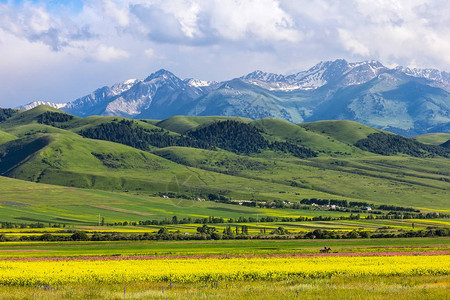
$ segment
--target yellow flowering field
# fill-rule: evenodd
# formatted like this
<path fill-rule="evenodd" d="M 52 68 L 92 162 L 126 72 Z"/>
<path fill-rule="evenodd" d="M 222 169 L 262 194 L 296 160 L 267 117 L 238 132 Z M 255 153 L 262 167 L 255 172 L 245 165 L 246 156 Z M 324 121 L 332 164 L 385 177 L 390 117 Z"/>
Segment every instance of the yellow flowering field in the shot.
<path fill-rule="evenodd" d="M 344 256 L 334 257 L 265 257 L 201 258 L 188 259 L 184 258 L 156 259 L 96 259 L 84 260 L 80 259 L 70 260 L 0 260 L 0 285 L 14 286 L 53 285 L 76 283 L 119 283 L 149 281 L 153 282 L 168 281 L 186 283 L 220 280 L 241 280 L 245 281 L 268 280 L 279 280 L 305 278 L 328 278 L 338 275 L 342 275 L 359 277 L 364 276 L 382 276 L 445 275 L 450 275 L 450 255 L 406 255 L 404 256 L 386 256 L 348 257 Z"/>

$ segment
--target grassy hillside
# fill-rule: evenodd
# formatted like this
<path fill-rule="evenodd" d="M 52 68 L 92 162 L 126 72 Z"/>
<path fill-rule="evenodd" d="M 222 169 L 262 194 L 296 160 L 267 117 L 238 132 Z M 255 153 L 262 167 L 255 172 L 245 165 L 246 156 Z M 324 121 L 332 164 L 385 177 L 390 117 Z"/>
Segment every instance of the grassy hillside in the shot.
<path fill-rule="evenodd" d="M 1 131 L 0 132 L 0 144 L 16 139 L 17 137 L 11 134 Z"/>
<path fill-rule="evenodd" d="M 450 140 L 450 134 L 446 133 L 430 133 L 432 134 L 427 134 L 414 137 L 414 139 L 422 143 L 434 145 L 439 145 L 443 144 L 449 140 Z"/>
<path fill-rule="evenodd" d="M 118 193 L 96 190 L 67 187 L 29 182 L 0 176 L 0 222 L 29 223 L 62 223 L 70 225 L 97 225 L 99 214 L 108 223 L 145 220 L 159 220 L 167 218 L 171 218 L 175 215 L 180 218 L 207 218 L 211 216 L 230 218 L 257 216 L 298 217 L 299 215 L 312 217 L 318 215 L 348 216 L 350 213 L 334 212 L 301 211 L 289 209 L 280 210 L 274 209 L 263 209 L 219 203 L 208 201 L 200 201 L 172 199 L 127 193 Z M 189 226 L 195 229 L 194 224 Z"/>
<path fill-rule="evenodd" d="M 211 116 L 202 116 L 198 117 L 182 116 L 175 116 L 159 122 L 155 124 L 160 127 L 171 131 L 183 134 L 188 131 L 203 125 L 219 121 L 232 120 L 242 121 L 247 123 L 252 121 L 249 119 L 238 117 L 233 117 Z"/>
<path fill-rule="evenodd" d="M 449 210 L 448 194 L 450 190 L 450 160 L 437 154 L 429 158 L 417 158 L 402 154 L 387 156 L 364 151 L 353 145 L 380 131 L 354 122 L 344 121 L 326 121 L 297 125 L 275 119 L 263 119 L 255 121 L 244 119 L 213 117 L 174 117 L 160 122 L 134 121 L 116 117 L 101 117 L 75 118 L 43 105 L 28 111 L 19 112 L 0 123 L 0 144 L 0 175 L 41 183 L 109 192 L 125 192 L 134 197 L 154 197 L 160 202 L 174 201 L 178 203 L 208 198 L 210 194 L 233 200 L 285 201 L 298 202 L 303 199 L 341 199 L 381 204 L 399 205 L 427 210 Z M 158 206 L 152 202 L 150 209 L 142 205 L 135 209 L 151 214 L 148 210 Z M 95 132 L 98 139 L 82 138 L 88 132 Z M 193 201 L 197 205 L 216 205 L 209 201 Z M 125 211 L 132 204 L 128 202 L 117 208 Z M 307 150 L 318 154 L 306 156 L 298 155 Z M 174 200 L 159 197 L 169 193 Z M 407 147 L 418 147 L 413 143 L 408 143 Z"/>
<path fill-rule="evenodd" d="M 41 105 L 29 110 L 25 111 L 21 111 L 18 113 L 7 119 L 1 123 L 3 128 L 7 128 L 16 127 L 22 125 L 34 124 L 38 123 L 38 119 L 41 114 L 48 112 L 53 112 L 57 113 L 66 114 L 66 113 L 51 107 L 43 105 Z M 75 119 L 79 118 L 73 116 L 74 120 Z"/>
<path fill-rule="evenodd" d="M 287 140 L 299 145 L 305 146 L 314 150 L 323 156 L 349 155 L 358 156 L 365 155 L 365 153 L 356 147 L 346 141 L 343 142 L 336 138 L 332 135 L 320 134 L 312 130 L 309 130 L 303 127 L 284 120 L 276 119 L 261 119 L 252 122 L 251 124 L 267 133 L 271 139 L 278 140 Z"/>
<path fill-rule="evenodd" d="M 371 157 L 355 159 L 345 158 L 319 158 L 307 160 L 287 159 L 271 160 L 264 158 L 247 157 L 234 154 L 224 151 L 220 152 L 178 147 L 159 149 L 154 153 L 178 163 L 217 172 L 233 175 L 234 177 L 249 178 L 267 183 L 268 185 L 276 183 L 288 187 L 296 187 L 298 198 L 303 198 L 305 190 L 320 191 L 341 198 L 366 200 L 377 204 L 390 203 L 398 205 L 442 209 L 448 208 L 448 199 L 450 173 L 447 169 L 450 165 L 448 159 L 438 159 L 427 161 L 421 159 L 402 157 Z M 288 193 L 282 195 L 287 199 L 292 199 Z M 401 167 L 405 165 L 411 166 L 408 168 Z"/>
<path fill-rule="evenodd" d="M 301 189 L 281 184 L 275 184 L 268 185 L 264 182 L 251 179 L 244 179 L 186 166 L 134 148 L 110 142 L 86 139 L 73 134 L 50 134 L 34 138 L 30 137 L 4 144 L 1 150 L 5 158 L 0 166 L 1 174 L 16 178 L 33 181 L 68 186 L 99 189 L 111 191 L 131 191 L 150 194 L 172 192 L 191 196 L 221 192 L 233 197 L 248 199 L 256 192 L 261 199 L 270 199 L 293 198 Z M 306 189 L 301 194 L 307 197 L 320 197 L 329 198 L 334 196 L 323 192 Z M 27 149 L 24 153 L 10 150 L 18 148 Z M 281 195 L 278 191 L 282 191 L 288 195 Z M 194 152 L 198 149 L 187 148 Z"/>
<path fill-rule="evenodd" d="M 336 121 L 318 121 L 310 123 L 306 123 L 298 124 L 299 126 L 311 131 L 329 136 L 334 138 L 342 142 L 353 145 L 359 140 L 366 138 L 370 134 L 382 131 L 353 121 L 343 120 L 338 120 Z"/>

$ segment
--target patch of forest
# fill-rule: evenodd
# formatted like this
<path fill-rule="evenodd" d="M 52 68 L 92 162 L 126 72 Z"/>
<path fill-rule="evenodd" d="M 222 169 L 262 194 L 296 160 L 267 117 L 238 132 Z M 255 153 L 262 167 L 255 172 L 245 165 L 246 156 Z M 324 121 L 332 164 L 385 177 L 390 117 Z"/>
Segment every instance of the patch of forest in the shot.
<path fill-rule="evenodd" d="M 442 147 L 444 147 L 450 149 L 450 140 L 447 141 L 440 145 Z"/>
<path fill-rule="evenodd" d="M 423 144 L 414 140 L 397 135 L 393 135 L 384 133 L 372 133 L 366 139 L 362 139 L 355 143 L 355 146 L 363 150 L 387 156 L 399 154 L 404 154 L 416 157 L 422 157 L 435 156 L 450 157 L 450 150 L 441 146 Z"/>
<path fill-rule="evenodd" d="M 259 153 L 263 150 L 269 149 L 274 151 L 278 151 L 291 154 L 297 157 L 302 158 L 314 157 L 318 155 L 313 150 L 287 142 L 270 142 L 264 138 L 262 131 L 251 125 L 244 123 L 231 120 L 224 121 L 220 121 L 188 133 L 191 137 L 204 141 L 219 148 L 239 154 L 244 154 Z"/>
<path fill-rule="evenodd" d="M 11 117 L 19 111 L 16 109 L 4 108 L 0 108 L 0 122 L 2 122 Z"/>
<path fill-rule="evenodd" d="M 42 114 L 38 116 L 38 123 L 43 124 L 44 124 L 56 127 L 62 127 L 61 124 L 56 124 L 70 121 L 74 118 L 72 115 L 64 113 L 47 111 Z"/>
<path fill-rule="evenodd" d="M 155 129 L 149 130 L 137 126 L 133 126 L 135 122 L 128 120 L 123 120 L 119 121 L 114 121 L 110 123 L 104 123 L 94 127 L 83 130 L 79 133 L 84 137 L 95 139 L 104 140 L 124 144 L 142 150 L 148 150 L 150 146 L 161 148 L 173 146 L 191 147 L 211 150 L 215 148 L 205 141 L 197 140 L 188 136 L 183 136 L 171 135 L 166 131 L 162 129 Z"/>

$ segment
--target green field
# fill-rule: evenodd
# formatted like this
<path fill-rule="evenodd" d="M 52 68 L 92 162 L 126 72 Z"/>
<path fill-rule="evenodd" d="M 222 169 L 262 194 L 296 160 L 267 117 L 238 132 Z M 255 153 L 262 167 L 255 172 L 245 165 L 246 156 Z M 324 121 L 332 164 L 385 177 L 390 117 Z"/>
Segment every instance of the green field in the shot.
<path fill-rule="evenodd" d="M 385 252 L 415 252 L 438 251 L 450 251 L 450 237 L 440 238 L 415 238 L 393 239 L 364 239 L 342 240 L 241 240 L 219 241 L 149 241 L 85 242 L 10 242 L 0 243 L 0 258 L 20 257 L 24 258 L 41 257 L 67 257 L 90 256 L 170 256 L 207 256 L 216 255 L 220 256 L 235 255 L 273 255 L 316 254 L 325 246 L 332 248 L 332 253 L 362 253 Z"/>

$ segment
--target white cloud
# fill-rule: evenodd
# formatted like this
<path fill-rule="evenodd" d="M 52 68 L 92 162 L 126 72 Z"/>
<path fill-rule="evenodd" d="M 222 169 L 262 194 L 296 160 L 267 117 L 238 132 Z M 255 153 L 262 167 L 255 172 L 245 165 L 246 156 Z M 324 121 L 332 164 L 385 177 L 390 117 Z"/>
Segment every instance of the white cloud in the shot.
<path fill-rule="evenodd" d="M 151 48 L 147 48 L 149 49 L 145 49 L 144 52 L 146 56 L 151 58 L 155 56 L 155 51 Z"/>
<path fill-rule="evenodd" d="M 254 38 L 273 41 L 284 40 L 291 42 L 298 42 L 301 36 L 300 32 L 294 28 L 295 24 L 291 16 L 280 8 L 278 1 L 270 0 L 251 0 L 243 1 L 239 0 L 225 1 L 217 0 L 213 6 L 211 14 L 211 25 L 224 39 L 237 40 L 248 38 Z"/>
<path fill-rule="evenodd" d="M 351 32 L 343 29 L 338 29 L 339 36 L 342 42 L 345 49 L 349 50 L 354 54 L 360 55 L 366 57 L 368 57 L 370 53 L 369 49 L 356 39 L 353 37 Z"/>
<path fill-rule="evenodd" d="M 103 62 L 109 62 L 113 60 L 120 59 L 128 58 L 129 57 L 129 53 L 127 51 L 113 47 L 113 46 L 100 45 L 95 52 L 93 56 L 96 59 Z"/>
<path fill-rule="evenodd" d="M 45 89 L 39 90 L 39 86 L 48 86 L 44 77 L 31 78 L 29 74 L 42 74 L 51 69 L 53 78 L 66 87 L 68 94 L 80 93 L 80 81 L 95 87 L 103 85 L 106 79 L 113 82 L 129 78 L 144 77 L 162 66 L 186 78 L 195 76 L 205 79 L 224 80 L 257 69 L 281 73 L 305 69 L 321 60 L 343 58 L 353 61 L 368 59 L 376 59 L 388 65 L 410 65 L 450 70 L 450 24 L 447 12 L 450 8 L 447 0 L 395 0 L 161 0 L 107 0 L 83 1 L 84 5 L 72 13 L 63 9 L 51 9 L 52 2 L 43 1 L 9 1 L 0 5 L 0 80 L 23 80 L 20 84 L 10 86 L 28 85 L 34 87 L 14 94 L 9 87 L 2 85 L 0 91 L 5 99 L 15 99 L 21 104 L 49 92 L 49 99 L 58 93 Z"/>
<path fill-rule="evenodd" d="M 120 7 L 112 0 L 103 0 L 103 6 L 105 13 L 114 19 L 118 24 L 120 26 L 124 27 L 129 25 L 130 24 L 129 11 L 127 5 L 122 6 L 124 7 Z"/>

